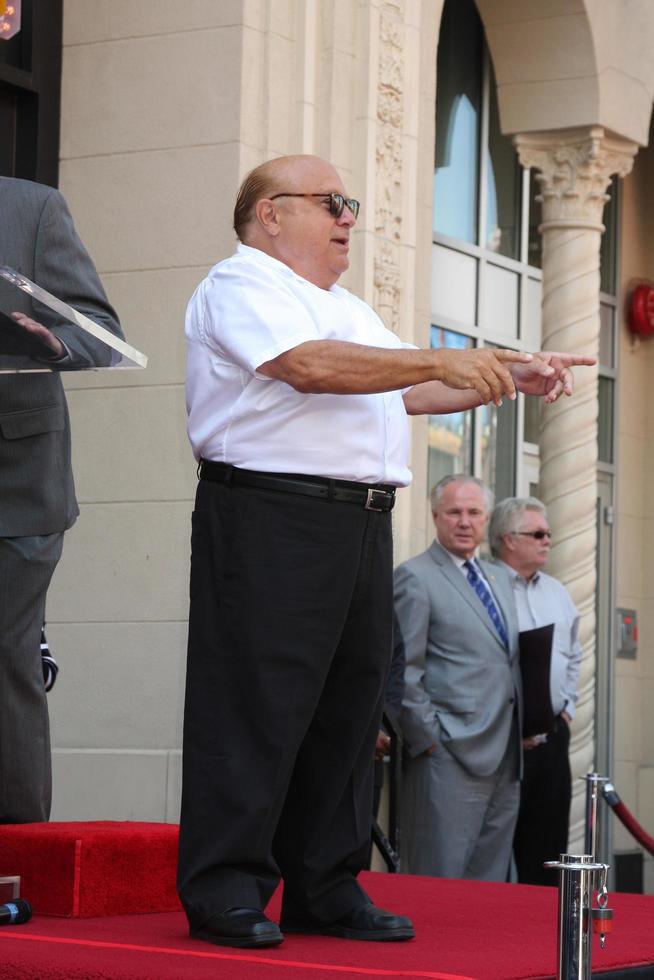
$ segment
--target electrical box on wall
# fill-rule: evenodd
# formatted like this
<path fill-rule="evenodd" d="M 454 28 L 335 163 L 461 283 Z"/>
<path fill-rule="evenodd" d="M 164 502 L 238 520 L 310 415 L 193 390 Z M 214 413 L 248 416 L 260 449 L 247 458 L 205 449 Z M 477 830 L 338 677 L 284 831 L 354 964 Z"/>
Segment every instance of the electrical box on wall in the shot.
<path fill-rule="evenodd" d="M 635 659 L 637 655 L 638 639 L 638 634 L 637 611 L 633 609 L 617 608 L 617 622 L 618 634 L 616 656 L 622 658 Z"/>

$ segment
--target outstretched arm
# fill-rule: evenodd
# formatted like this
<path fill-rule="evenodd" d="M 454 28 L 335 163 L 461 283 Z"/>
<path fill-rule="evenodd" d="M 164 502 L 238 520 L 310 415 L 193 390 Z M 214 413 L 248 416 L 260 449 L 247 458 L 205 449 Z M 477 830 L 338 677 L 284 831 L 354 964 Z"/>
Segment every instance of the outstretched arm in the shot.
<path fill-rule="evenodd" d="M 584 355 L 545 351 L 536 354 L 531 365 L 526 365 L 527 370 L 523 370 L 523 365 L 515 364 L 511 370 L 517 389 L 525 394 L 544 397 L 546 403 L 551 403 L 557 400 L 561 394 L 572 395 L 574 386 L 574 380 L 571 368 L 575 366 L 592 366 L 596 364 L 596 358 Z M 541 370 L 544 365 L 547 370 Z"/>
<path fill-rule="evenodd" d="M 516 389 L 527 395 L 543 396 L 546 403 L 553 403 L 563 394 L 569 396 L 573 393 L 574 379 L 570 367 L 575 366 L 593 366 L 596 362 L 595 358 L 583 355 L 548 352 L 539 352 L 528 362 L 511 362 L 507 367 L 512 376 Z M 403 395 L 407 414 L 447 414 L 474 408 L 483 403 L 475 390 L 458 391 L 448 387 L 446 383 L 436 381 L 416 385 Z"/>
<path fill-rule="evenodd" d="M 279 380 L 304 393 L 365 394 L 401 389 L 438 381 L 438 391 L 445 386 L 454 390 L 468 402 L 464 407 L 492 402 L 498 405 L 504 396 L 515 399 L 515 385 L 509 367 L 514 364 L 527 365 L 534 359 L 530 353 L 482 348 L 463 351 L 443 350 L 386 349 L 333 340 L 305 342 L 258 367 L 258 373 Z M 456 407 L 433 411 L 457 411 Z"/>

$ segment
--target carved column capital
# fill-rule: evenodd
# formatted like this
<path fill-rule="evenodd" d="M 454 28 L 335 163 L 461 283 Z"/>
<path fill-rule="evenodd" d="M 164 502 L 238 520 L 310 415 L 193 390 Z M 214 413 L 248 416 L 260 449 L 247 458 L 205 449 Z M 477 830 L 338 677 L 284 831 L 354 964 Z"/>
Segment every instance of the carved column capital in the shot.
<path fill-rule="evenodd" d="M 542 203 L 543 230 L 553 227 L 591 228 L 601 232 L 605 229 L 602 222 L 603 209 L 608 197 L 606 190 L 614 172 L 623 177 L 631 171 L 638 144 L 607 134 L 601 126 L 585 128 L 516 135 L 514 141 L 521 164 L 537 170 L 536 179 L 540 186 L 540 194 L 537 199 Z"/>

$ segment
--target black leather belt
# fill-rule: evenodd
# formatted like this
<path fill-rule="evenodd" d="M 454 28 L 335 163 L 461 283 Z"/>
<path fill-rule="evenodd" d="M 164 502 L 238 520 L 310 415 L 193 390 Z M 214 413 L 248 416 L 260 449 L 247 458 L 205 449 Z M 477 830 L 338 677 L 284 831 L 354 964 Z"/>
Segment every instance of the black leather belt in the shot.
<path fill-rule="evenodd" d="M 360 506 L 367 510 L 385 512 L 392 510 L 395 502 L 395 487 L 381 484 L 371 486 L 351 481 L 337 480 L 305 475 L 272 473 L 242 469 L 223 463 L 201 460 L 199 467 L 199 479 L 231 485 L 246 486 L 316 497 L 324 499 L 350 503 Z"/>

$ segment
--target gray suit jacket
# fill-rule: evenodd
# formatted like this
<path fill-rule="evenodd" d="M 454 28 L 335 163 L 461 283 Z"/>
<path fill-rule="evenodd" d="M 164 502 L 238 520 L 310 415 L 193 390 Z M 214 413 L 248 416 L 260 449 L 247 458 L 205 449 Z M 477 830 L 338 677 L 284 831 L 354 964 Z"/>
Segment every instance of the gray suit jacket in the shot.
<path fill-rule="evenodd" d="M 402 712 L 402 727 L 409 754 L 415 757 L 433 744 L 442 745 L 473 775 L 489 776 L 498 768 L 510 737 L 515 737 L 521 759 L 521 685 L 518 658 L 518 623 L 510 581 L 503 569 L 485 562 L 480 563 L 506 624 L 510 647 L 506 649 L 478 596 L 443 548 L 435 541 L 427 551 L 398 567 L 395 572 L 395 608 L 399 620 L 406 653 L 406 686 Z"/>
<path fill-rule="evenodd" d="M 70 425 L 64 392 L 59 373 L 0 375 L 0 537 L 56 533 L 70 527 L 78 514 L 71 466 Z M 28 181 L 0 177 L 0 263 L 11 266 L 117 335 L 123 336 L 116 315 L 109 304 L 92 261 L 75 231 L 71 217 L 62 195 L 54 189 Z M 102 351 L 91 343 L 84 342 L 65 326 L 56 331 L 70 350 L 70 356 L 57 363 L 57 369 L 74 369 L 102 363 Z"/>

